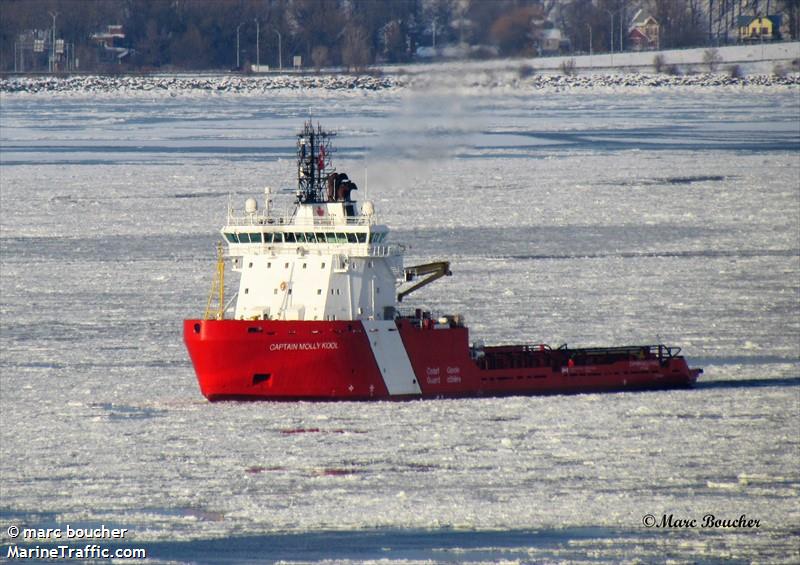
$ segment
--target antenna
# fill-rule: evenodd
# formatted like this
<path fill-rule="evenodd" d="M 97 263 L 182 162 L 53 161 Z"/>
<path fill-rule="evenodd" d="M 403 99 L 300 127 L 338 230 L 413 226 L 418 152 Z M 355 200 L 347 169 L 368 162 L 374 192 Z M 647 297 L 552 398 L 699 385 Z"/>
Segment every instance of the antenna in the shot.
<path fill-rule="evenodd" d="M 265 206 L 266 215 L 269 216 L 271 215 L 271 210 L 273 202 L 272 201 L 272 190 L 270 186 L 266 186 L 264 190 L 265 198 Z"/>
<path fill-rule="evenodd" d="M 309 203 L 326 202 L 326 187 L 328 176 L 336 170 L 331 165 L 331 155 L 334 151 L 331 143 L 335 133 L 324 131 L 319 124 L 315 129 L 311 121 L 306 121 L 303 129 L 297 136 L 298 188 L 297 195 L 299 203 Z"/>

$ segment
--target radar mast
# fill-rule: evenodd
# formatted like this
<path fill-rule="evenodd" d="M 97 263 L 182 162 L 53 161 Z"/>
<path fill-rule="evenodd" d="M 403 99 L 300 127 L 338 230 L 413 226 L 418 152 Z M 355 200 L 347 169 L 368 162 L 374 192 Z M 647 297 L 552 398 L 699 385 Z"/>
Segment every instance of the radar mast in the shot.
<path fill-rule="evenodd" d="M 299 203 L 316 203 L 328 201 L 327 178 L 336 172 L 331 163 L 331 155 L 335 150 L 332 145 L 332 139 L 336 134 L 332 132 L 324 131 L 318 123 L 316 130 L 310 120 L 305 122 L 302 132 L 297 135 L 298 187 L 297 197 Z"/>

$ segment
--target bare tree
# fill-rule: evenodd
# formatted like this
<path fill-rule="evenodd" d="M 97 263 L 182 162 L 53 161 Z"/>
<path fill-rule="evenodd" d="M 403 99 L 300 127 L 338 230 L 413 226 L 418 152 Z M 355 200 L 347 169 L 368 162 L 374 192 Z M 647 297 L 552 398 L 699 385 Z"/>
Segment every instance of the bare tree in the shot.
<path fill-rule="evenodd" d="M 369 44 L 369 38 L 366 31 L 360 26 L 356 24 L 349 24 L 345 29 L 343 37 L 342 48 L 342 61 L 345 66 L 352 70 L 360 70 L 366 67 L 370 60 L 371 55 Z"/>
<path fill-rule="evenodd" d="M 322 67 L 328 65 L 328 47 L 321 45 L 316 45 L 312 50 L 311 56 L 312 62 L 314 66 L 317 71 L 321 70 Z"/>
<path fill-rule="evenodd" d="M 788 25 L 790 38 L 793 40 L 800 38 L 800 0 L 779 0 L 778 5 L 782 8 L 788 19 Z"/>
<path fill-rule="evenodd" d="M 534 18 L 543 17 L 542 8 L 539 4 L 527 7 L 519 8 L 501 16 L 492 25 L 490 34 L 500 49 L 501 53 L 508 55 L 525 54 L 533 54 L 533 50 L 535 31 Z"/>
<path fill-rule="evenodd" d="M 723 62 L 723 58 L 717 49 L 713 48 L 704 51 L 703 56 L 703 63 L 707 65 L 709 72 L 715 72 L 720 64 Z"/>
<path fill-rule="evenodd" d="M 661 26 L 661 31 L 660 35 L 662 48 L 686 47 L 699 44 L 704 36 L 699 20 L 695 22 L 691 10 L 691 5 L 685 0 L 653 0 L 654 16 Z"/>

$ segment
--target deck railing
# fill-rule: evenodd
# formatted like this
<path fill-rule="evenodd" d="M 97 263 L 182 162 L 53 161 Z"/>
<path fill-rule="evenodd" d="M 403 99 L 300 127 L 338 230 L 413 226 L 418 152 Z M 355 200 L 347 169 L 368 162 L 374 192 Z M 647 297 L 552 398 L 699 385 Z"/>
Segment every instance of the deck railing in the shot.
<path fill-rule="evenodd" d="M 255 213 L 243 215 L 227 214 L 227 226 L 273 226 L 277 227 L 286 226 L 296 226 L 309 227 L 320 226 L 325 227 L 348 226 L 367 226 L 377 224 L 377 219 L 374 214 L 369 216 L 365 215 L 349 217 L 336 217 L 326 216 L 307 218 L 301 218 L 289 214 L 276 216 Z"/>

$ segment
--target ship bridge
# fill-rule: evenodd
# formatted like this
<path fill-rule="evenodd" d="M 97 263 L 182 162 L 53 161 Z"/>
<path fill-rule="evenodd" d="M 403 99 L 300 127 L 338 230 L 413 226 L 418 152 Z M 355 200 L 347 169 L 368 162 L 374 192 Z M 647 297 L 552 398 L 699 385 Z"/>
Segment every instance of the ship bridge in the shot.
<path fill-rule="evenodd" d="M 377 223 L 372 204 L 368 201 L 364 205 L 365 211 L 357 210 L 357 202 L 341 203 L 300 204 L 293 213 L 283 216 L 276 216 L 271 213 L 270 192 L 266 191 L 267 213 L 259 213 L 253 199 L 247 199 L 245 214 L 236 216 L 230 209 L 226 226 L 221 230 L 228 244 L 288 245 L 304 244 L 310 246 L 348 244 L 362 244 L 375 245 L 386 244 L 389 229 Z"/>

